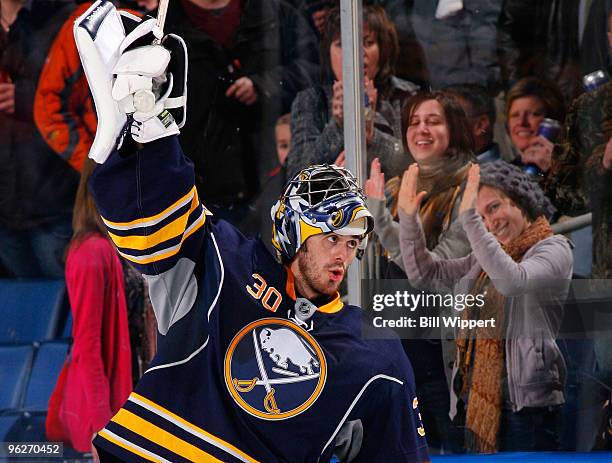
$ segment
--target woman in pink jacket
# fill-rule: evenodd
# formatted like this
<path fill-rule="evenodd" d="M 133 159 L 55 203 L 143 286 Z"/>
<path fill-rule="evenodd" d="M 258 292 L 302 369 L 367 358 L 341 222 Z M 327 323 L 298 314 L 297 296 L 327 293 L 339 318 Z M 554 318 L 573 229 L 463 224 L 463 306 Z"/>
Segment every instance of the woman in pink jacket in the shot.
<path fill-rule="evenodd" d="M 132 389 L 131 356 L 123 272 L 117 252 L 108 238 L 87 186 L 88 179 L 96 163 L 87 158 L 82 174 L 74 208 L 73 224 L 74 234 L 67 253 L 65 277 L 73 318 L 73 344 L 49 403 L 49 410 L 46 423 L 47 438 L 52 441 L 62 441 L 81 452 L 91 451 L 91 441 L 96 432 L 103 428 L 124 403 Z"/>

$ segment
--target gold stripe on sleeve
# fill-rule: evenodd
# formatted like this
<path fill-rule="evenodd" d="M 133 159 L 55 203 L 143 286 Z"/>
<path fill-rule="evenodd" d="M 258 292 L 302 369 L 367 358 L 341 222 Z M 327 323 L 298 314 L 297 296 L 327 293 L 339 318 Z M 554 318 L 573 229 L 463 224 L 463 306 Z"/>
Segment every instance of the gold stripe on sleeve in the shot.
<path fill-rule="evenodd" d="M 179 217 L 152 234 L 143 236 L 139 235 L 125 236 L 119 236 L 109 232 L 110 237 L 117 247 L 122 248 L 126 248 L 136 250 L 143 250 L 154 247 L 163 242 L 179 236 L 184 232 L 187 225 L 189 216 L 198 206 L 197 196 L 194 196 L 190 209 Z"/>
<path fill-rule="evenodd" d="M 195 185 L 188 193 L 158 214 L 148 217 L 138 219 L 128 222 L 113 222 L 102 217 L 103 221 L 108 228 L 112 228 L 118 230 L 127 230 L 147 226 L 151 226 L 157 224 L 188 203 L 194 198 L 198 201 L 198 197 Z"/>
<path fill-rule="evenodd" d="M 179 243 L 169 248 L 161 250 L 152 254 L 138 256 L 134 256 L 119 250 L 119 254 L 126 259 L 139 265 L 143 265 L 162 260 L 176 255 L 180 250 L 185 240 L 205 224 L 206 216 L 204 210 L 199 218 L 188 228 Z"/>

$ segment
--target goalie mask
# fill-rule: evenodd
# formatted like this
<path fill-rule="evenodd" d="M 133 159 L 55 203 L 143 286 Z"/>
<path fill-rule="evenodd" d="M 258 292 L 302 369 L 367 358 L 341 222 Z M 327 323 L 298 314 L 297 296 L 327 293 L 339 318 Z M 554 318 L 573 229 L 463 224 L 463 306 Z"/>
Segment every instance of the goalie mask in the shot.
<path fill-rule="evenodd" d="M 332 232 L 341 235 L 359 236 L 363 239 L 359 246 L 357 257 L 361 257 L 367 244 L 367 235 L 373 230 L 374 220 L 365 203 L 365 198 L 354 176 L 346 169 L 331 165 L 316 165 L 304 169 L 288 182 L 283 193 L 271 210 L 273 226 L 272 233 L 272 243 L 284 263 L 291 261 L 302 245 L 310 236 Z"/>

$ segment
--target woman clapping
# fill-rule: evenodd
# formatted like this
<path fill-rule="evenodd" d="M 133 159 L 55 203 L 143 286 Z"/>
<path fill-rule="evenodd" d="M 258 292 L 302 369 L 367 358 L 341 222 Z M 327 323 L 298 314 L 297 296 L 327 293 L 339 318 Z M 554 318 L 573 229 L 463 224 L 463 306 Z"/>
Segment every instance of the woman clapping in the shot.
<path fill-rule="evenodd" d="M 472 248 L 471 254 L 463 258 L 445 260 L 436 258 L 427 248 L 424 233 L 417 213 L 426 192 L 417 192 L 418 166 L 414 165 L 404 174 L 399 196 L 400 238 L 401 252 L 408 277 L 413 285 L 439 288 L 450 285 L 454 294 L 480 294 L 484 296 L 483 315 L 497 320 L 494 328 L 477 328 L 457 333 L 457 351 L 451 395 L 452 415 L 458 399 L 466 403 L 466 447 L 472 451 L 490 452 L 500 450 L 554 450 L 558 445 L 555 421 L 564 398 L 565 363 L 555 341 L 572 272 L 573 259 L 570 244 L 565 237 L 553 234 L 547 219 L 554 210 L 535 181 L 518 168 L 501 161 L 471 167 L 465 191 L 459 209 L 459 219 Z M 471 316 L 467 309 L 463 317 Z"/>

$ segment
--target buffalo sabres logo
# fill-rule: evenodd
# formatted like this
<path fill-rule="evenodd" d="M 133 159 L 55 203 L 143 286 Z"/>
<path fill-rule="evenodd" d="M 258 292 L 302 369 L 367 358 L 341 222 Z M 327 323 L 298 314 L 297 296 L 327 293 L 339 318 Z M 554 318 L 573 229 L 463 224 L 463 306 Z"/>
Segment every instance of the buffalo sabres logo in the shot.
<path fill-rule="evenodd" d="M 340 209 L 332 214 L 331 218 L 331 222 L 334 227 L 339 227 L 343 220 L 344 216 L 342 209 Z"/>
<path fill-rule="evenodd" d="M 251 323 L 239 331 L 234 337 L 227 350 L 224 363 L 225 383 L 232 397 L 243 410 L 256 417 L 269 420 L 279 420 L 293 417 L 305 411 L 317 400 L 325 385 L 327 370 L 326 361 L 322 350 L 314 338 L 306 331 L 288 319 L 266 318 Z"/>

